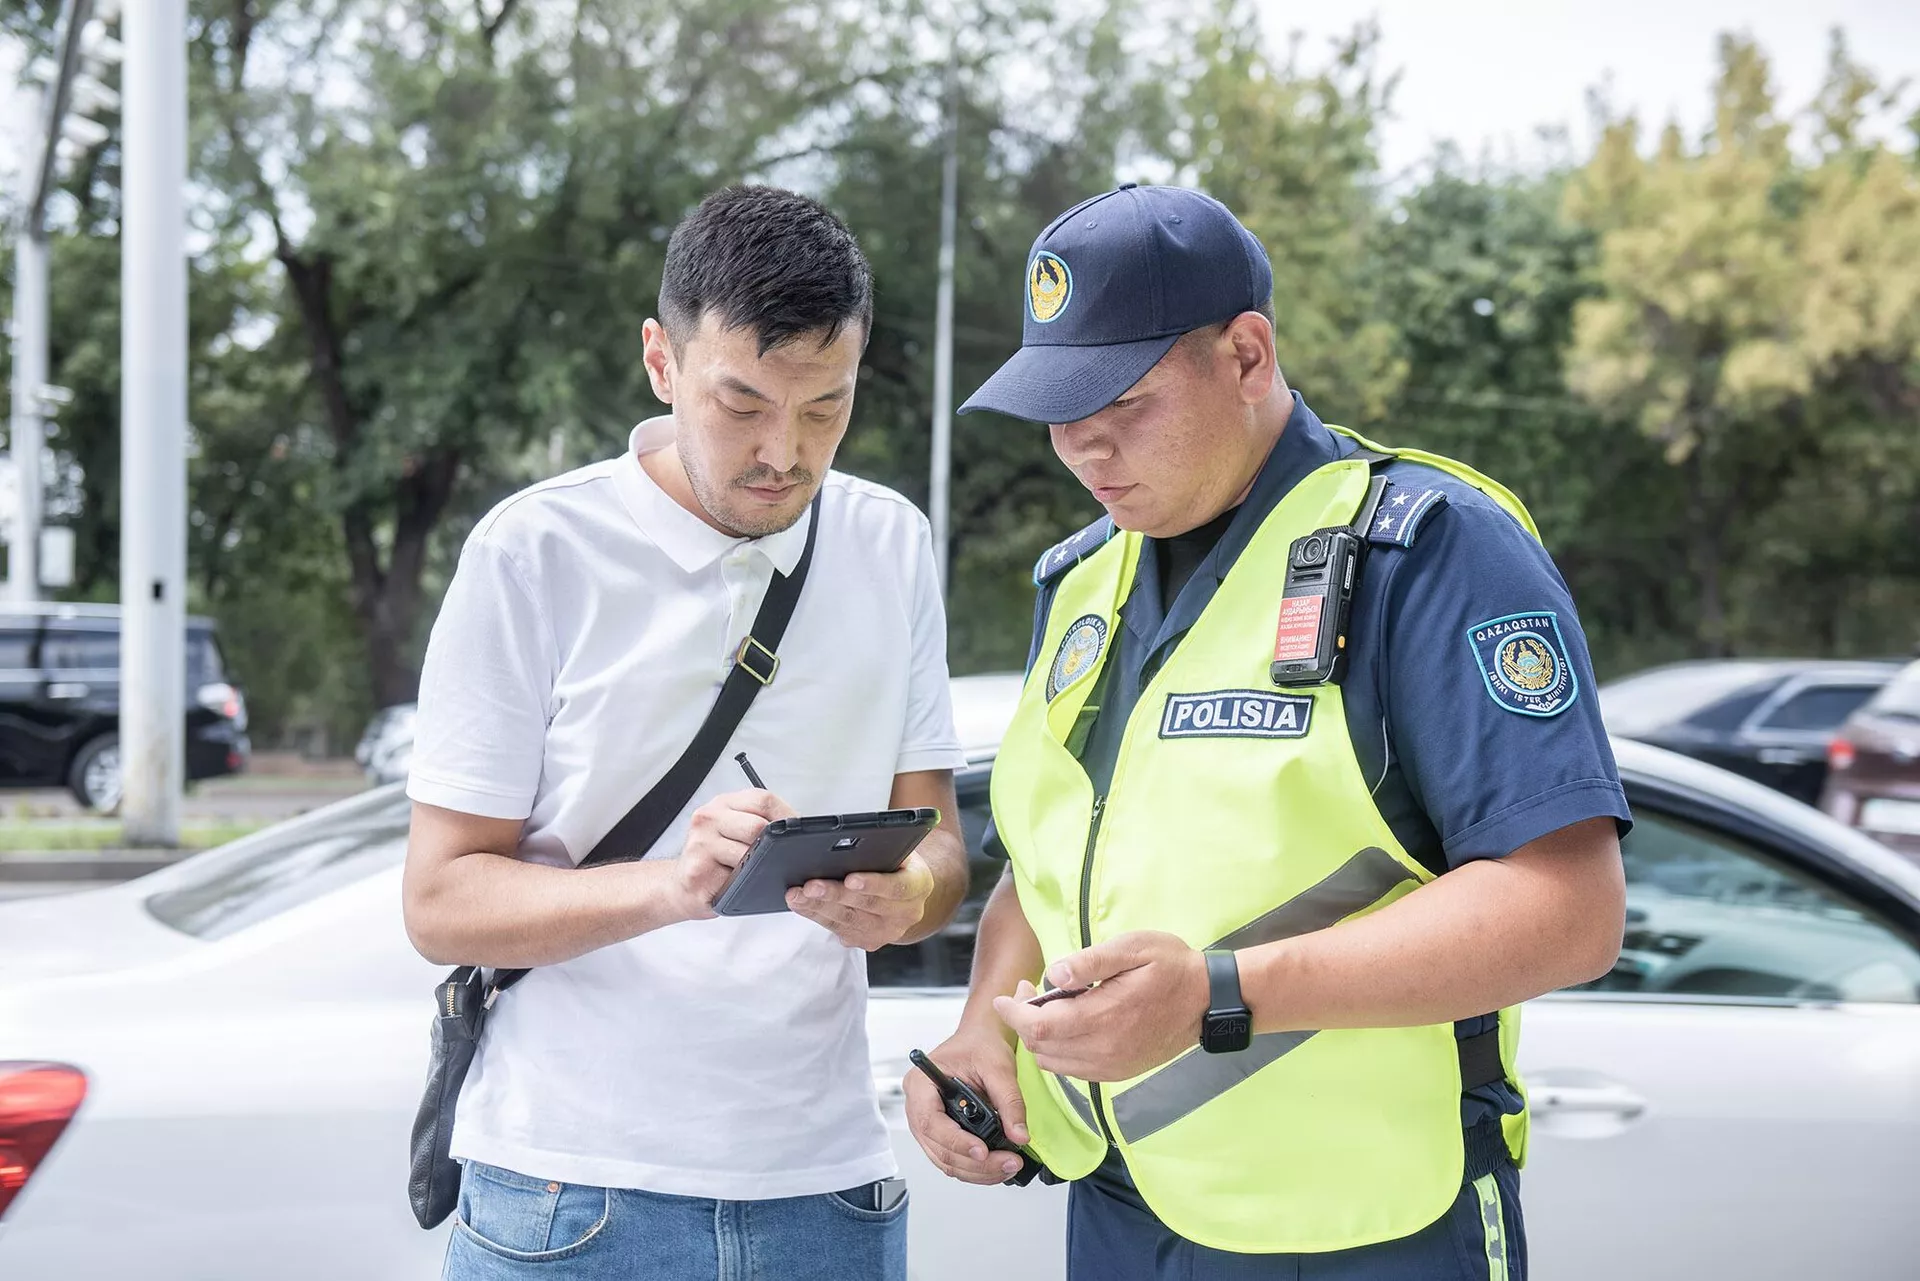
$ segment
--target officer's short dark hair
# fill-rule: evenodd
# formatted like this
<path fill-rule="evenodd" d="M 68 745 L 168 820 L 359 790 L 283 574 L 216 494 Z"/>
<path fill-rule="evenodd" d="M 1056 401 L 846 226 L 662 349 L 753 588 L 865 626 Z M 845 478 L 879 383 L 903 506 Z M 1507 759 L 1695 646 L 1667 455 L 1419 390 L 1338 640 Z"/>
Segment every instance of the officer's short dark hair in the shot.
<path fill-rule="evenodd" d="M 1225 321 L 1187 332 L 1181 336 L 1180 345 L 1190 354 L 1197 354 L 1200 349 L 1199 345 L 1205 338 L 1216 337 L 1224 332 L 1237 317 L 1232 317 Z M 1270 327 L 1275 326 L 1275 313 L 1272 299 L 1270 295 L 1264 303 L 1251 309 L 1268 320 Z"/>
<path fill-rule="evenodd" d="M 845 324 L 858 324 L 864 342 L 872 321 L 872 271 L 848 227 L 822 204 L 796 193 L 769 186 L 731 186 L 712 193 L 676 227 L 668 244 L 659 299 L 659 318 L 673 341 L 684 341 L 696 331 L 703 316 L 712 312 L 722 327 L 750 329 L 757 337 L 761 355 L 804 334 L 824 331 L 823 346 L 836 340 Z"/>

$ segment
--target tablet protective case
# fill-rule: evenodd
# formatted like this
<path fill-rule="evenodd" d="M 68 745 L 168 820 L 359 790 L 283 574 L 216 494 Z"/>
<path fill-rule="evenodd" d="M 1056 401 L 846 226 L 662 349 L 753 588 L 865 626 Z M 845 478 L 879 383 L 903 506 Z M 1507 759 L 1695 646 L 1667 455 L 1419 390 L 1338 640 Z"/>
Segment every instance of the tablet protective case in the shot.
<path fill-rule="evenodd" d="M 840 880 L 856 872 L 893 872 L 940 821 L 939 810 L 928 807 L 867 813 L 781 819 L 770 823 L 713 906 L 717 915 L 736 916 L 787 911 L 786 892 L 813 879 Z"/>

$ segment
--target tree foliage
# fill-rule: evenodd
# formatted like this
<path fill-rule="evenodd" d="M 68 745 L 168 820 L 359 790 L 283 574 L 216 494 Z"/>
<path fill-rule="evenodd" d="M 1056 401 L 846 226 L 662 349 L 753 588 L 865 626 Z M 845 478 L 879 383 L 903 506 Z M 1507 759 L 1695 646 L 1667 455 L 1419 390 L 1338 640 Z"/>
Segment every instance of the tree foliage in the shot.
<path fill-rule="evenodd" d="M 1697 137 L 1621 117 L 1570 173 L 1477 170 L 1443 149 L 1417 182 L 1382 186 L 1374 144 L 1394 86 L 1371 26 L 1325 48 L 1271 44 L 1240 0 L 1179 7 L 1164 0 L 966 0 L 935 18 L 913 0 L 798 7 L 762 0 L 672 6 L 661 0 L 194 0 L 191 10 L 190 566 L 196 607 L 217 615 L 267 743 L 324 727 L 336 744 L 377 704 L 410 698 L 427 626 L 466 529 L 516 486 L 621 448 L 631 423 L 656 411 L 638 356 L 670 228 L 703 194 L 728 181 L 776 181 L 822 196 L 853 225 L 876 268 L 876 318 L 842 466 L 926 499 L 944 95 L 952 50 L 960 166 L 954 384 L 963 397 L 1017 345 L 1026 248 L 1052 215 L 1119 179 L 1189 181 L 1228 202 L 1271 249 L 1281 365 L 1324 417 L 1454 454 L 1509 482 L 1529 500 L 1579 601 L 1603 672 L 1692 653 L 1899 651 L 1920 623 L 1920 186 L 1904 104 L 1835 38 L 1826 86 L 1797 112 L 1781 108 L 1756 45 L 1725 40 L 1712 124 Z M 52 509 L 79 531 L 80 597 L 112 599 L 118 576 L 118 133 L 73 170 L 54 209 L 54 375 L 77 393 L 55 427 Z M 951 615 L 954 670 L 1015 666 L 1025 657 L 1030 567 L 1040 551 L 1099 513 L 1052 456 L 1045 430 L 983 413 L 954 423 Z M 44 46 L 55 7 L 45 0 L 0 0 L 0 32 Z"/>
<path fill-rule="evenodd" d="M 1779 113 L 1766 58 L 1749 39 L 1723 38 L 1713 124 L 1697 141 L 1670 125 L 1647 154 L 1631 117 L 1614 123 L 1567 191 L 1567 217 L 1598 237 L 1594 295 L 1577 303 L 1567 363 L 1568 386 L 1612 421 L 1629 423 L 1658 444 L 1680 479 L 1680 507 L 1666 523 L 1697 603 L 1696 644 L 1710 654 L 1764 645 L 1892 647 L 1912 642 L 1912 606 L 1886 613 L 1888 576 L 1911 583 L 1915 544 L 1920 542 L 1915 421 L 1920 407 L 1920 182 L 1912 156 L 1870 139 L 1868 108 L 1888 101 L 1835 35 L 1827 85 L 1802 118 L 1813 134 L 1812 154 L 1792 144 L 1792 120 Z"/>

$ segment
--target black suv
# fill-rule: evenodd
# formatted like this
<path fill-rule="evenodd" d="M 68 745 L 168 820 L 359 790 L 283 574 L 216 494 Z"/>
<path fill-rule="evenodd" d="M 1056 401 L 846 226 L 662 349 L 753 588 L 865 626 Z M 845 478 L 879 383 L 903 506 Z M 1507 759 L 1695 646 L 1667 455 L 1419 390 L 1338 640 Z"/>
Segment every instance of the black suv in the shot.
<path fill-rule="evenodd" d="M 0 605 L 0 788 L 67 786 L 82 804 L 104 813 L 116 809 L 122 796 L 118 737 L 121 614 L 117 606 L 60 604 L 24 605 Z M 250 755 L 244 696 L 227 674 L 212 620 L 192 617 L 186 623 L 187 687 L 185 773 L 188 781 L 244 771 Z"/>

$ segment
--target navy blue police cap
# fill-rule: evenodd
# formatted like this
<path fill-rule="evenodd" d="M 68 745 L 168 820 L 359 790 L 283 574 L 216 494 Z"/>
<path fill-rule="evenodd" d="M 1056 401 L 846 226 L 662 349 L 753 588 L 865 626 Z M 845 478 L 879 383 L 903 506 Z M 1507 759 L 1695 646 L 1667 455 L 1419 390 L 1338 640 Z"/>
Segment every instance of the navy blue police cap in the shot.
<path fill-rule="evenodd" d="M 1127 184 L 1077 205 L 1050 224 L 1035 241 L 1027 260 L 1022 346 L 958 411 L 988 410 L 1041 423 L 1071 423 L 1098 413 L 1139 381 L 1183 335 L 1266 305 L 1273 294 L 1272 268 L 1263 246 L 1223 204 L 1196 190 Z"/>

